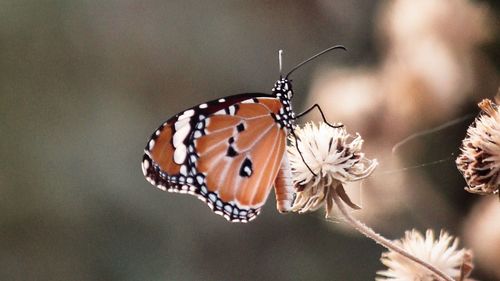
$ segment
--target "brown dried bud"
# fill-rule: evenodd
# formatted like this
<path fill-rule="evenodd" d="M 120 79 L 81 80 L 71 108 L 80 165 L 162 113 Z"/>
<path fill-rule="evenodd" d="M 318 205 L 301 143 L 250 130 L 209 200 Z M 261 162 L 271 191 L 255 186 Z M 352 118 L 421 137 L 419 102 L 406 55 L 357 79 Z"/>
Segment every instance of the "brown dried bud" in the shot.
<path fill-rule="evenodd" d="M 456 160 L 457 167 L 463 175 L 468 185 L 465 189 L 469 192 L 485 195 L 490 194 L 498 194 L 500 185 L 500 113 L 497 105 L 495 105 L 490 99 L 485 99 L 477 105 L 483 110 L 480 114 L 468 129 L 466 138 L 462 141 L 461 153 Z"/>

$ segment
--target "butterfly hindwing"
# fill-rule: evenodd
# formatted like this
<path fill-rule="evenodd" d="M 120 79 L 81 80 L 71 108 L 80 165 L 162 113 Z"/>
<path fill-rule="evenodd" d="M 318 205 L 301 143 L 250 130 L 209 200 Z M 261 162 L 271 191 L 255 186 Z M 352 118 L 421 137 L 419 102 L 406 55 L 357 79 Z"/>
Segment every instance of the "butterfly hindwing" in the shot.
<path fill-rule="evenodd" d="M 263 94 L 245 94 L 229 97 L 202 104 L 180 113 L 165 122 L 152 136 L 146 148 L 142 164 L 145 177 L 153 184 L 164 190 L 182 192 L 192 194 L 204 201 L 217 213 L 232 221 L 248 221 L 255 218 L 268 195 L 278 172 L 285 148 L 286 140 L 286 133 L 274 119 L 282 107 L 279 100 L 271 96 Z"/>

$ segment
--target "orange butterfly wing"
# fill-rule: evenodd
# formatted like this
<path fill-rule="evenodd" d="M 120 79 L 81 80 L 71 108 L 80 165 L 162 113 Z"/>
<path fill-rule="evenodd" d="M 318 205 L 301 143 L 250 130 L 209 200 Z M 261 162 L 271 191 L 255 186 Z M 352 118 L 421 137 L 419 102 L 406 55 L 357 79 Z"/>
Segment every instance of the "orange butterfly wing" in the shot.
<path fill-rule="evenodd" d="M 203 104 L 175 116 L 161 126 L 153 135 L 145 151 L 142 165 L 145 176 L 153 184 L 164 190 L 183 192 L 195 195 L 206 203 L 218 214 L 231 221 L 240 221 L 245 222 L 253 219 L 259 212 L 261 207 L 265 202 L 279 170 L 286 146 L 286 131 L 276 122 L 275 117 L 282 107 L 279 100 L 271 96 L 251 96 L 239 95 Z"/>

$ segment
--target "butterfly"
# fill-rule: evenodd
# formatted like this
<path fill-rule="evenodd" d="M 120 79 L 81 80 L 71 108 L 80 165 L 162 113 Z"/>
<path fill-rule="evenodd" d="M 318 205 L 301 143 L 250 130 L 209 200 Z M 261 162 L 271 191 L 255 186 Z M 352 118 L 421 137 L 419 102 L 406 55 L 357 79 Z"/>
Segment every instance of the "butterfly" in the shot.
<path fill-rule="evenodd" d="M 162 124 L 151 136 L 145 148 L 142 163 L 142 170 L 145 177 L 151 184 L 164 191 L 184 193 L 194 195 L 206 203 L 217 214 L 232 222 L 246 222 L 256 219 L 274 184 L 277 203 L 277 209 L 282 213 L 290 210 L 294 195 L 289 163 L 285 153 L 288 133 L 294 134 L 295 120 L 315 108 L 319 110 L 325 122 L 327 122 L 320 107 L 316 104 L 302 113 L 297 114 L 293 111 L 291 101 L 294 93 L 289 75 L 306 63 L 331 50 L 345 48 L 339 44 L 324 50 L 297 65 L 284 76 L 280 75 L 273 88 L 271 94 L 259 93 L 250 93 L 234 95 L 214 100 L 194 106 L 175 115 Z M 280 52 L 280 69 L 281 73 L 281 50 Z"/>

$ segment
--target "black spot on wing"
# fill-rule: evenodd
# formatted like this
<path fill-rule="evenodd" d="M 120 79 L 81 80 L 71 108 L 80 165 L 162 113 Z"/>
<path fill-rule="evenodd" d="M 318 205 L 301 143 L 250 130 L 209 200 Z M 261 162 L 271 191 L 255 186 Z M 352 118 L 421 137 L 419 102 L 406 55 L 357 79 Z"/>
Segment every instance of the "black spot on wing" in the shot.
<path fill-rule="evenodd" d="M 239 175 L 243 177 L 250 177 L 253 172 L 252 165 L 252 163 L 250 159 L 246 157 L 242 164 L 239 171 Z"/>
<path fill-rule="evenodd" d="M 243 123 L 241 123 L 237 125 L 236 128 L 238 132 L 241 132 L 245 130 L 245 127 Z"/>
<path fill-rule="evenodd" d="M 233 157 L 234 157 L 239 154 L 236 151 L 232 146 L 229 146 L 228 150 L 227 151 L 226 156 Z"/>

